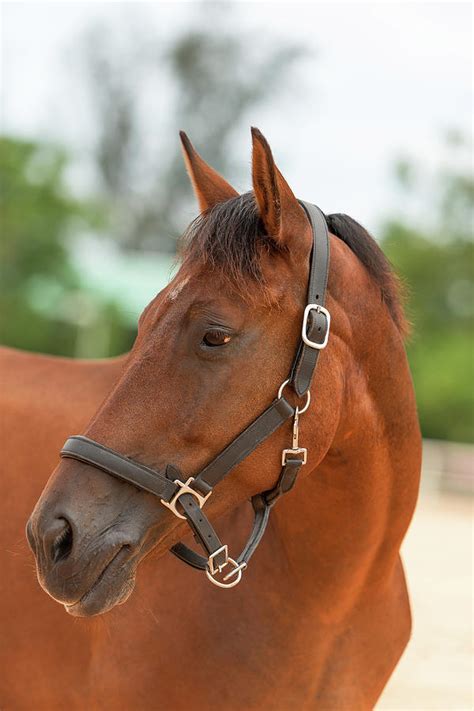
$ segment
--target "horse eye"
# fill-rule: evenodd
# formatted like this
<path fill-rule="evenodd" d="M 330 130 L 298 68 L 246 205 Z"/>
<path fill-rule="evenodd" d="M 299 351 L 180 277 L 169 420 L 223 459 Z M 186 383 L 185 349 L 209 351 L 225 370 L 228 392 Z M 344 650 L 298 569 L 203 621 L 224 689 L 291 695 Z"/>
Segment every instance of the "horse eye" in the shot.
<path fill-rule="evenodd" d="M 217 347 L 225 345 L 231 341 L 231 337 L 228 333 L 218 330 L 211 330 L 206 332 L 203 338 L 203 344 L 208 347 Z"/>

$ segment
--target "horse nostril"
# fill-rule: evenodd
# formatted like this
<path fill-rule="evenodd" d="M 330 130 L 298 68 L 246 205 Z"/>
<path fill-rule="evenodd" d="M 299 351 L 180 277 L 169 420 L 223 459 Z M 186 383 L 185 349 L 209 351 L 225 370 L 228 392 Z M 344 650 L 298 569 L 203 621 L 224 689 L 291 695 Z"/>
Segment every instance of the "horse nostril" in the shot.
<path fill-rule="evenodd" d="M 50 548 L 50 556 L 53 563 L 56 563 L 67 558 L 71 553 L 73 542 L 73 534 L 71 526 L 65 518 L 58 518 L 55 528 L 58 528 L 52 541 Z"/>

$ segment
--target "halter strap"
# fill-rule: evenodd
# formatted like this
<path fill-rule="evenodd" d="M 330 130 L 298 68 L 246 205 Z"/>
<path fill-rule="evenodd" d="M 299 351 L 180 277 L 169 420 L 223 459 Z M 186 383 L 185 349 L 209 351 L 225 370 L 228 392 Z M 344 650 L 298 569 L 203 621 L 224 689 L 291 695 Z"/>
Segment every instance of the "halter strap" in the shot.
<path fill-rule="evenodd" d="M 290 378 L 292 384 L 297 395 L 301 396 L 309 390 L 316 367 L 320 352 L 327 344 L 330 326 L 330 314 L 324 307 L 329 267 L 329 241 L 328 230 L 325 217 L 319 208 L 312 204 L 300 201 L 307 214 L 311 224 L 313 233 L 313 247 L 310 266 L 310 273 L 308 282 L 307 303 L 304 313 L 302 328 L 302 338 L 294 362 Z"/>
<path fill-rule="evenodd" d="M 264 534 L 271 508 L 279 497 L 291 489 L 295 483 L 301 466 L 306 462 L 306 449 L 298 447 L 298 419 L 309 404 L 309 391 L 320 352 L 327 344 L 330 325 L 330 314 L 324 307 L 329 264 L 329 241 L 327 225 L 323 214 L 315 205 L 300 201 L 310 221 L 313 237 L 306 307 L 304 311 L 300 344 L 288 379 L 281 387 L 278 396 L 264 412 L 259 416 L 194 477 L 187 478 L 175 467 L 168 464 L 163 471 L 156 471 L 86 437 L 78 435 L 68 438 L 61 451 L 61 456 L 81 461 L 153 494 L 178 517 L 186 519 L 208 557 L 201 556 L 181 543 L 170 549 L 176 556 L 191 566 L 205 571 L 211 582 L 221 587 L 233 587 L 241 580 L 242 573 Z M 253 497 L 254 523 L 250 536 L 241 554 L 236 560 L 229 557 L 227 547 L 222 543 L 202 510 L 213 489 L 230 471 L 291 417 L 293 417 L 293 446 L 282 452 L 282 469 L 277 484 L 270 490 Z M 283 395 L 285 385 L 291 386 L 299 397 L 308 396 L 304 409 L 294 408 Z M 229 564 L 230 570 L 221 582 L 217 577 Z"/>

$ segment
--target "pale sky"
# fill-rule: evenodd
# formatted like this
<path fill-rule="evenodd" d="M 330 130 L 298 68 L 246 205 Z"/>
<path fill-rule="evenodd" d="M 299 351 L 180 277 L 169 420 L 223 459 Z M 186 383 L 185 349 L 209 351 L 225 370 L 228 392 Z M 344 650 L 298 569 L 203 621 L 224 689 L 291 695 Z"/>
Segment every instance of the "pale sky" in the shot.
<path fill-rule="evenodd" d="M 390 165 L 399 155 L 411 156 L 430 167 L 441 159 L 440 136 L 450 127 L 470 131 L 472 106 L 472 9 L 470 3 L 382 3 L 351 3 L 240 2 L 231 19 L 233 26 L 268 32 L 304 45 L 314 52 L 314 57 L 305 61 L 301 71 L 304 88 L 296 101 L 290 97 L 284 110 L 258 109 L 248 120 L 259 127 L 270 141 L 277 162 L 298 196 L 317 203 L 326 213 L 346 211 L 374 231 L 381 216 L 399 200 L 390 177 Z M 90 123 L 77 94 L 77 76 L 69 58 L 79 34 L 98 17 L 115 25 L 127 22 L 132 3 L 35 3 L 2 2 L 1 128 L 3 132 L 62 141 L 80 151 L 89 138 Z M 133 3 L 133 15 L 156 28 L 157 37 L 186 25 L 195 10 L 191 2 Z M 250 135 L 247 127 L 239 138 L 245 162 L 250 161 Z M 178 152 L 177 126 L 168 139 Z M 151 121 L 149 131 L 160 130 L 160 116 Z M 249 189 L 250 182 L 235 187 Z M 199 147 L 199 136 L 191 137 Z"/>

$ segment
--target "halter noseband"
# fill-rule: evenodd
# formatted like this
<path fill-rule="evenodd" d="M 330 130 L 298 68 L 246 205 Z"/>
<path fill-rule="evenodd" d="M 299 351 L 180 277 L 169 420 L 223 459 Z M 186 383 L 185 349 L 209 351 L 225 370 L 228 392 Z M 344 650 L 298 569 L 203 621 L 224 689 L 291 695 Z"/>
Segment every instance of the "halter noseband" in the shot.
<path fill-rule="evenodd" d="M 186 478 L 175 466 L 167 465 L 164 471 L 158 472 L 126 457 L 111 449 L 84 436 L 73 436 L 67 439 L 61 451 L 61 456 L 81 461 L 153 494 L 179 518 L 186 519 L 208 557 L 203 557 L 181 543 L 172 547 L 171 552 L 192 567 L 205 571 L 210 581 L 219 587 L 230 588 L 238 584 L 251 556 L 255 551 L 265 531 L 271 509 L 280 496 L 292 489 L 302 465 L 306 463 L 307 449 L 298 446 L 299 418 L 311 404 L 309 390 L 320 352 L 327 345 L 330 326 L 330 313 L 324 308 L 329 262 L 329 242 L 327 225 L 323 214 L 315 205 L 301 201 L 312 226 L 313 239 L 306 305 L 304 312 L 300 342 L 289 377 L 280 387 L 277 397 L 270 406 L 194 477 Z M 254 524 L 249 538 L 241 554 L 235 560 L 229 556 L 227 546 L 222 543 L 202 510 L 214 487 L 238 464 L 284 423 L 293 417 L 292 446 L 282 451 L 282 469 L 277 484 L 271 489 L 252 497 Z M 292 388 L 299 397 L 307 396 L 303 408 L 292 406 L 283 395 L 287 386 Z M 230 570 L 221 579 L 217 577 L 228 565 Z M 178 501 L 182 510 L 177 509 Z"/>

